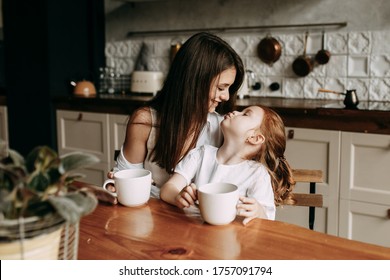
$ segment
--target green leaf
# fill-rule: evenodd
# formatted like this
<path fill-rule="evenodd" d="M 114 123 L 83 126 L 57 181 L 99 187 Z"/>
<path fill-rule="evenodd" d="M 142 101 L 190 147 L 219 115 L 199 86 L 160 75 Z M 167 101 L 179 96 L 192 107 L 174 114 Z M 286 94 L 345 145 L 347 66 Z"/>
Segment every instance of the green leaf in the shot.
<path fill-rule="evenodd" d="M 61 163 L 60 172 L 63 173 L 69 172 L 69 171 L 88 166 L 90 166 L 99 162 L 100 160 L 94 155 L 86 153 L 80 152 L 72 152 L 74 153 L 69 153 L 62 156 L 61 159 Z"/>
<path fill-rule="evenodd" d="M 26 158 L 26 165 L 27 169 L 29 172 L 38 171 L 44 172 L 50 168 L 55 168 L 59 166 L 60 161 L 56 152 L 50 148 L 46 146 L 40 146 L 35 148 L 30 152 Z"/>
<path fill-rule="evenodd" d="M 49 201 L 61 216 L 67 221 L 73 224 L 78 222 L 81 218 L 81 217 L 90 213 L 95 209 L 98 203 L 97 198 L 93 194 L 89 193 L 84 193 L 78 192 L 76 193 L 72 193 L 65 196 L 58 196 L 50 197 Z"/>
<path fill-rule="evenodd" d="M 50 184 L 50 180 L 46 174 L 44 174 L 40 172 L 41 173 L 39 173 L 32 177 L 31 178 L 29 183 L 28 186 L 31 190 L 39 191 L 40 192 L 44 192 L 46 189 Z"/>

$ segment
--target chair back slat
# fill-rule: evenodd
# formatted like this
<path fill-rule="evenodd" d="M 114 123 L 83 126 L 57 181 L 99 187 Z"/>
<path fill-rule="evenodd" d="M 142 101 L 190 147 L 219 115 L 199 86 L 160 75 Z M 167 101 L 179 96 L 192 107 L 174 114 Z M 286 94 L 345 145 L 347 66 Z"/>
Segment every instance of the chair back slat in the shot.
<path fill-rule="evenodd" d="M 323 181 L 323 175 L 321 170 L 300 169 L 299 169 L 293 169 L 293 177 L 296 182 L 305 182 L 322 183 Z"/>

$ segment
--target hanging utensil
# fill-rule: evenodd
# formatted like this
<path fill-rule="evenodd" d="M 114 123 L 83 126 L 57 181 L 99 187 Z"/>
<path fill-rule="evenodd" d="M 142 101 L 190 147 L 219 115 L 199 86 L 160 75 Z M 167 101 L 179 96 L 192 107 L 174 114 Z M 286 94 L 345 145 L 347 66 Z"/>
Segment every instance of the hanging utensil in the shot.
<path fill-rule="evenodd" d="M 306 55 L 306 51 L 308 35 L 308 33 L 307 31 L 305 35 L 304 48 L 303 55 L 300 56 L 295 59 L 292 66 L 293 70 L 295 74 L 301 77 L 307 76 L 312 70 L 313 66 L 311 58 Z"/>
<path fill-rule="evenodd" d="M 315 54 L 315 59 L 317 63 L 322 65 L 328 63 L 330 59 L 331 55 L 329 51 L 327 50 L 325 50 L 325 33 L 323 30 L 322 35 L 322 49 L 318 51 L 316 55 Z"/>
<path fill-rule="evenodd" d="M 271 66 L 279 59 L 281 55 L 282 49 L 281 45 L 278 40 L 273 37 L 269 35 L 266 36 L 268 37 L 263 38 L 259 43 L 257 47 L 257 52 L 260 59 L 265 63 Z"/>

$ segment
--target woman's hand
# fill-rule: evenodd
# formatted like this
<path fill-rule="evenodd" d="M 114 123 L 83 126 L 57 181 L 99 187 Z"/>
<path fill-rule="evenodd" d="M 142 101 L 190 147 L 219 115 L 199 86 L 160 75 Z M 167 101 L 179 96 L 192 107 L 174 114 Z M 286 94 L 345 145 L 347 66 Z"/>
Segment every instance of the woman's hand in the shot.
<path fill-rule="evenodd" d="M 236 215 L 241 216 L 246 218 L 243 220 L 243 224 L 245 225 L 249 223 L 252 220 L 256 218 L 266 218 L 265 212 L 263 207 L 259 204 L 255 198 L 244 197 L 240 197 L 240 201 L 243 202 L 237 205 L 238 214 Z"/>
<path fill-rule="evenodd" d="M 190 207 L 190 206 L 195 204 L 195 202 L 197 199 L 197 192 L 196 185 L 192 183 L 189 185 L 184 187 L 175 198 L 175 204 L 180 208 L 185 208 Z"/>

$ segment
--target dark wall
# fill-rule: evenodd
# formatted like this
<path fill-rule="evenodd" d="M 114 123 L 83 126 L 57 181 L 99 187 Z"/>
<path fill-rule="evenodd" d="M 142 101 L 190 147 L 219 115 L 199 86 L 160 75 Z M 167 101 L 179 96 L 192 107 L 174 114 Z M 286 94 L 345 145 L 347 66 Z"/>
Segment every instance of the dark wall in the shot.
<path fill-rule="evenodd" d="M 10 147 L 24 154 L 28 152 L 37 145 L 48 145 L 56 149 L 56 142 L 55 111 L 52 101 L 54 97 L 71 95 L 71 89 L 69 83 L 71 79 L 87 79 L 97 81 L 99 67 L 104 66 L 105 61 L 104 54 L 104 0 L 58 0 L 54 1 L 46 0 L 3 0 L 5 69 L 7 103 L 8 109 Z"/>

